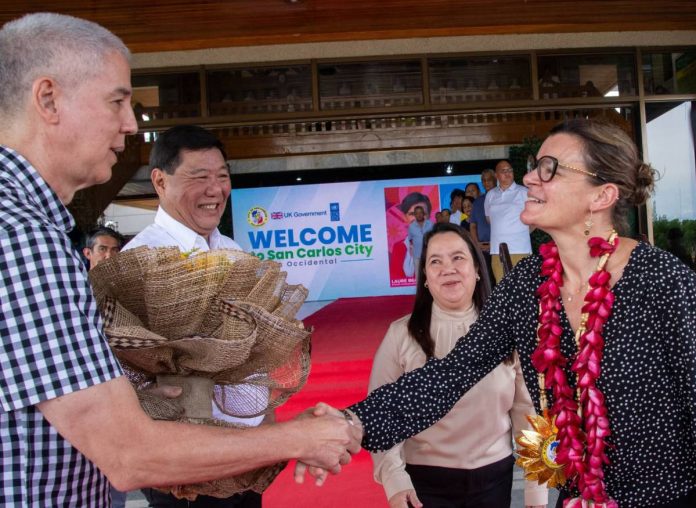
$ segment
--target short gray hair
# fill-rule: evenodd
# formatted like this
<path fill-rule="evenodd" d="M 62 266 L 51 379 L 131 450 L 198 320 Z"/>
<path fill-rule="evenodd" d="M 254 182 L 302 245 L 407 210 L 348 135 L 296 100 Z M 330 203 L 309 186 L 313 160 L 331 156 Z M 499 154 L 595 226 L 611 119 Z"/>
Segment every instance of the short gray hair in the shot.
<path fill-rule="evenodd" d="M 102 69 L 104 56 L 110 52 L 117 52 L 130 62 L 130 52 L 119 38 L 103 27 L 93 22 L 66 15 L 51 13 L 33 13 L 7 23 L 0 30 L 0 113 L 7 115 L 16 114 L 23 105 L 34 80 L 43 74 L 54 78 L 69 89 L 88 78 L 96 76 Z"/>
<path fill-rule="evenodd" d="M 484 169 L 481 174 L 482 179 L 485 175 L 491 176 L 494 178 L 496 178 L 495 174 L 495 170 L 488 168 L 489 169 Z"/>

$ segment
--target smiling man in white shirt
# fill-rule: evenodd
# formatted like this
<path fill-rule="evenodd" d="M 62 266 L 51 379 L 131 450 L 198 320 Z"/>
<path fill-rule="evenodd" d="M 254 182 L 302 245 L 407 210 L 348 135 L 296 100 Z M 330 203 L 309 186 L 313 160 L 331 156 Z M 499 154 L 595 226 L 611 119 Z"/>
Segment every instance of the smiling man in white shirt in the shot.
<path fill-rule="evenodd" d="M 242 249 L 234 240 L 219 233 L 217 229 L 231 191 L 231 181 L 223 145 L 212 133 L 198 126 L 182 125 L 170 129 L 160 135 L 154 145 L 150 157 L 151 179 L 160 201 L 154 224 L 150 225 L 137 235 L 126 245 L 125 250 L 143 245 L 151 247 L 175 246 L 185 252 L 195 250 L 206 251 L 219 248 Z"/>
<path fill-rule="evenodd" d="M 198 126 L 182 125 L 171 128 L 160 135 L 153 146 L 150 156 L 151 179 L 160 201 L 155 221 L 132 239 L 123 249 L 126 250 L 141 246 L 156 247 L 177 247 L 183 252 L 204 252 L 214 249 L 242 249 L 233 239 L 221 234 L 217 229 L 231 191 L 231 181 L 223 144 L 210 132 Z M 255 413 L 264 410 L 268 402 L 267 388 L 253 385 L 239 385 L 226 388 L 226 400 L 231 400 L 230 408 L 236 414 L 252 408 Z M 188 506 L 251 508 L 261 507 L 261 496 L 252 490 L 225 500 L 200 496 Z M 153 507 L 176 507 L 178 501 L 174 497 L 152 489 L 144 489 L 145 494 Z M 213 414 L 215 418 L 249 426 L 258 426 L 264 417 L 238 418 L 225 414 L 213 403 Z"/>

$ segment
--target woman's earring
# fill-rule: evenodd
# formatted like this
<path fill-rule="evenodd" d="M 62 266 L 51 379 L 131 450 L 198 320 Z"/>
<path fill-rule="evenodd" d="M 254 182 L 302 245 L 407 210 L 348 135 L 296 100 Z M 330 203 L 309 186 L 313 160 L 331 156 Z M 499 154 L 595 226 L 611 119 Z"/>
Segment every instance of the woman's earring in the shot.
<path fill-rule="evenodd" d="M 427 288 L 428 288 L 428 283 L 426 282 L 428 281 L 424 282 L 424 287 Z"/>
<path fill-rule="evenodd" d="M 590 217 L 585 221 L 584 225 L 585 225 L 584 233 L 585 237 L 590 235 L 590 231 L 594 223 L 593 224 L 592 216 L 592 212 L 590 209 Z"/>
<path fill-rule="evenodd" d="M 480 276 L 477 272 L 476 277 L 476 281 L 480 281 Z"/>

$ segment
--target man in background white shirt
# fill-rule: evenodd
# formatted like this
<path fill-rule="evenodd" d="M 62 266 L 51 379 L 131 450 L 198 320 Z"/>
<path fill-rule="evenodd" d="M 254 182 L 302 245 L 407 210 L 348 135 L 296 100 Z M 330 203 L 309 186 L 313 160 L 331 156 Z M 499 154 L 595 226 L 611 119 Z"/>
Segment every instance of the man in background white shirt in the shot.
<path fill-rule="evenodd" d="M 123 249 L 127 250 L 140 246 L 157 247 L 175 246 L 184 252 L 204 252 L 214 249 L 242 249 L 233 239 L 221 234 L 217 228 L 226 206 L 231 190 L 231 181 L 223 144 L 210 132 L 200 127 L 191 125 L 182 125 L 171 128 L 160 135 L 153 146 L 150 157 L 151 179 L 160 201 L 154 223 L 135 236 Z M 225 388 L 236 414 L 241 408 L 253 408 L 251 415 L 264 410 L 268 402 L 267 388 L 251 385 L 239 385 Z M 226 499 L 201 496 L 186 506 L 195 507 L 261 508 L 261 496 L 252 490 Z M 180 501 L 173 496 L 151 489 L 142 490 L 152 506 L 173 508 L 179 506 Z M 213 416 L 219 419 L 249 426 L 258 426 L 264 417 L 238 418 L 223 414 L 213 402 Z"/>
<path fill-rule="evenodd" d="M 460 226 L 463 219 L 462 214 L 462 202 L 464 198 L 465 194 L 464 190 L 456 188 L 450 193 L 450 213 L 449 222 Z"/>
<path fill-rule="evenodd" d="M 490 243 L 491 265 L 497 283 L 503 278 L 503 270 L 499 255 L 499 244 L 503 242 L 507 244 L 513 266 L 522 259 L 531 253 L 531 243 L 529 227 L 521 222 L 520 215 L 524 208 L 527 197 L 527 188 L 514 182 L 513 168 L 508 160 L 502 160 L 494 167 L 498 185 L 486 193 L 484 204 L 485 215 L 491 227 L 490 236 Z"/>
<path fill-rule="evenodd" d="M 404 262 L 404 272 L 408 277 L 412 277 L 417 274 L 423 247 L 423 238 L 426 233 L 433 229 L 433 223 L 426 216 L 425 209 L 420 205 L 415 208 L 414 212 L 415 220 L 409 225 L 408 230 L 407 239 L 409 246 L 409 255 Z"/>

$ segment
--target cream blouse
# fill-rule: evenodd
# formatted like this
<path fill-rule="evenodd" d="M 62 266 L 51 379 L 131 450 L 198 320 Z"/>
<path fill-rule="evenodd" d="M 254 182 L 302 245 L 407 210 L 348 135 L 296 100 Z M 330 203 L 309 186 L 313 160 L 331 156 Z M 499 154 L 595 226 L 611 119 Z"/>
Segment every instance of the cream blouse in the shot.
<path fill-rule="evenodd" d="M 464 469 L 475 469 L 503 459 L 512 453 L 512 438 L 520 429 L 530 427 L 524 417 L 535 412 L 522 375 L 516 352 L 512 365 L 500 364 L 460 399 L 448 414 L 433 426 L 403 442 L 386 452 L 372 453 L 375 480 L 383 485 L 387 498 L 401 491 L 415 488 L 405 469 L 405 463 Z M 424 352 L 408 333 L 407 326 L 409 315 L 392 322 L 375 356 L 369 383 L 369 391 L 396 380 L 404 373 L 423 366 L 426 360 Z M 478 318 L 474 306 L 464 311 L 445 311 L 434 303 L 432 307 L 431 334 L 435 342 L 435 357 L 441 358 L 451 351 L 459 338 L 466 335 L 470 325 Z M 525 482 L 525 505 L 547 505 L 547 488 L 533 482 Z"/>

